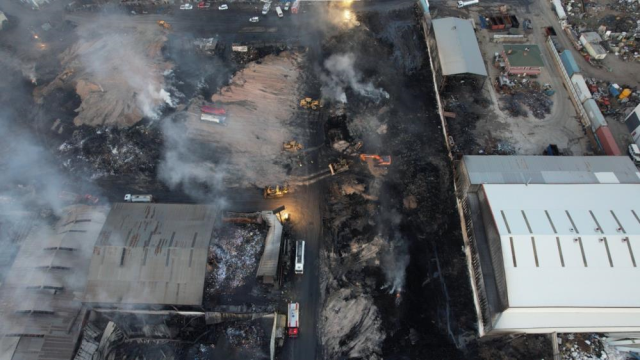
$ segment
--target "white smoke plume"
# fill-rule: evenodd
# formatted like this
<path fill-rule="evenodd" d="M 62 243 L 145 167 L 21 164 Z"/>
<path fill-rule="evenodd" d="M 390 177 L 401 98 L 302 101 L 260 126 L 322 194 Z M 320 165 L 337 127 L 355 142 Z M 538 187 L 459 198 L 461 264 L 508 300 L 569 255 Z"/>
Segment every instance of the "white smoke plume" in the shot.
<path fill-rule="evenodd" d="M 223 166 L 215 164 L 211 158 L 214 149 L 210 148 L 210 144 L 198 143 L 188 136 L 186 126 L 178 122 L 174 122 L 170 117 L 162 121 L 162 131 L 165 139 L 163 157 L 158 167 L 158 178 L 173 189 L 180 188 L 190 195 L 196 197 L 205 196 L 205 190 L 214 190 L 222 188 L 226 172 Z M 209 188 L 204 190 L 203 185 Z"/>
<path fill-rule="evenodd" d="M 0 66 L 2 66 L 13 71 L 17 71 L 21 72 L 24 77 L 29 79 L 34 85 L 36 82 L 35 62 L 26 62 L 21 60 L 15 56 L 4 50 L 0 49 Z"/>
<path fill-rule="evenodd" d="M 382 254 L 382 268 L 386 278 L 386 282 L 385 287 L 389 289 L 389 294 L 402 292 L 405 283 L 406 269 L 410 260 L 407 243 L 397 235 L 394 239 L 389 241 L 387 251 Z"/>
<path fill-rule="evenodd" d="M 323 83 L 322 90 L 323 97 L 346 103 L 347 101 L 346 89 L 349 88 L 357 94 L 378 101 L 389 98 L 389 94 L 382 88 L 377 88 L 370 82 L 364 82 L 362 79 L 362 74 L 355 69 L 356 56 L 350 52 L 345 54 L 335 54 L 325 60 L 324 65 L 326 73 L 321 74 L 321 79 Z"/>

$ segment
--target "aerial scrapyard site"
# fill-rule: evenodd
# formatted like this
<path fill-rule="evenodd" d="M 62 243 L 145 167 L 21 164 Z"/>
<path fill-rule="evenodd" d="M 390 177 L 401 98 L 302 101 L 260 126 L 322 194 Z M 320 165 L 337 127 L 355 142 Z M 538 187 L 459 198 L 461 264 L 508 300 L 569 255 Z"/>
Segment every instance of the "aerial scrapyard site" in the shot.
<path fill-rule="evenodd" d="M 0 5 L 0 337 L 0 359 L 596 359 L 632 359 L 640 357 L 640 292 L 637 288 L 640 247 L 640 105 L 638 50 L 640 4 L 636 1 L 379 1 L 121 1 L 1 0 Z"/>

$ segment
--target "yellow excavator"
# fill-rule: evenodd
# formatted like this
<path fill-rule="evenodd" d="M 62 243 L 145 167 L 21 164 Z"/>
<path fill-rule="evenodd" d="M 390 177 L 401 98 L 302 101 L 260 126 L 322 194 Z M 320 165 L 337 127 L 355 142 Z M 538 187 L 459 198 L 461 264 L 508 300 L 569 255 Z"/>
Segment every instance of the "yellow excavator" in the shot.
<path fill-rule="evenodd" d="M 283 150 L 286 151 L 292 152 L 296 152 L 303 149 L 303 145 L 298 142 L 294 140 L 291 140 L 291 141 L 283 143 Z"/>
<path fill-rule="evenodd" d="M 335 175 L 339 173 L 344 172 L 349 170 L 350 161 L 349 161 L 345 159 L 341 159 L 337 161 L 329 164 L 329 168 L 331 173 L 331 175 Z"/>
<path fill-rule="evenodd" d="M 301 100 L 300 101 L 300 106 L 305 109 L 319 110 L 323 106 L 320 100 L 314 100 L 308 97 Z"/>
<path fill-rule="evenodd" d="M 275 187 L 269 186 L 264 187 L 264 190 L 263 195 L 265 199 L 278 198 L 282 197 L 287 194 L 288 194 L 289 190 L 289 188 L 288 184 L 282 185 L 284 186 L 276 185 Z"/>
<path fill-rule="evenodd" d="M 159 20 L 158 19 L 157 24 L 167 30 L 171 30 L 171 25 L 167 22 L 163 20 Z"/>

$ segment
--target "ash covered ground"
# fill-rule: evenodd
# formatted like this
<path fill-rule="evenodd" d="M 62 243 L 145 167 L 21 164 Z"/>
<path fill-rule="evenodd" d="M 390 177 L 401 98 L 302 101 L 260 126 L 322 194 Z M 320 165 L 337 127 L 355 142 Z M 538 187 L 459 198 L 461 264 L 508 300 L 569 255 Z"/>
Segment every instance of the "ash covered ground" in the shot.
<path fill-rule="evenodd" d="M 5 83 L 0 100 L 9 111 L 7 117 L 24 131 L 33 133 L 32 142 L 51 157 L 46 162 L 66 180 L 51 192 L 83 187 L 111 201 L 120 201 L 125 192 L 152 193 L 164 202 L 212 202 L 223 207 L 270 206 L 253 199 L 237 206 L 234 195 L 219 199 L 229 189 L 263 201 L 257 187 L 289 180 L 296 188 L 291 195 L 294 208 L 318 206 L 319 218 L 294 220 L 294 231 L 309 242 L 305 276 L 293 279 L 282 295 L 262 288 L 254 293 L 254 266 L 262 249 L 261 230 L 247 226 L 222 229 L 211 251 L 208 288 L 216 295 L 215 304 L 239 300 L 255 306 L 259 297 L 274 310 L 276 301 L 299 300 L 304 307 L 302 336 L 296 340 L 305 357 L 379 359 L 465 359 L 479 357 L 481 345 L 474 343 L 475 318 L 453 191 L 451 167 L 446 152 L 418 10 L 413 2 L 379 2 L 352 9 L 333 5 L 313 5 L 291 25 L 307 27 L 296 40 L 277 32 L 290 42 L 287 50 L 268 44 L 245 55 L 230 54 L 229 45 L 241 31 L 224 21 L 246 21 L 245 13 L 231 15 L 219 25 L 202 16 L 189 20 L 184 13 L 168 18 L 175 28 L 169 33 L 143 17 L 112 18 L 104 39 L 94 33 L 78 34 L 91 20 L 73 14 L 73 22 L 53 22 L 43 60 L 36 40 L 32 49 L 8 49 L 19 66 L 5 73 L 15 92 Z M 249 324 L 226 324 L 210 329 L 183 324 L 187 345 L 132 344 L 123 349 L 134 354 L 159 354 L 158 349 L 177 358 L 206 358 L 213 355 L 211 344 L 228 344 L 221 349 L 249 349 L 262 358 L 267 334 Z M 109 48 L 123 36 L 144 37 L 137 59 L 149 62 L 154 87 L 135 90 L 138 82 L 120 78 L 107 86 L 100 83 L 106 75 L 82 62 L 94 46 Z M 198 111 L 202 104 L 229 108 L 228 127 L 201 122 Z M 215 55 L 199 53 L 191 45 L 195 39 L 217 35 L 228 48 Z M 392 165 L 386 169 L 359 161 L 357 153 L 392 155 Z M 331 178 L 326 165 L 341 158 L 351 163 L 350 170 Z M 304 143 L 306 149 L 295 155 L 282 153 L 282 142 L 293 138 Z M 323 108 L 317 111 L 299 109 L 300 98 L 323 99 Z M 119 95 L 141 92 L 147 97 L 123 100 Z M 305 283 L 322 296 L 301 292 Z M 92 110 L 93 102 L 112 101 Z M 98 114 L 96 122 L 85 118 L 85 114 Z M 319 271 L 314 271 L 312 257 L 319 260 Z M 0 39 L 6 45 L 12 41 L 4 33 Z M 120 68 L 123 59 L 109 56 Z M 56 42 L 53 35 L 63 35 L 63 42 Z M 227 25 L 236 34 L 225 35 Z M 319 252 L 310 244 L 319 241 Z M 316 348 L 315 325 L 320 348 Z"/>

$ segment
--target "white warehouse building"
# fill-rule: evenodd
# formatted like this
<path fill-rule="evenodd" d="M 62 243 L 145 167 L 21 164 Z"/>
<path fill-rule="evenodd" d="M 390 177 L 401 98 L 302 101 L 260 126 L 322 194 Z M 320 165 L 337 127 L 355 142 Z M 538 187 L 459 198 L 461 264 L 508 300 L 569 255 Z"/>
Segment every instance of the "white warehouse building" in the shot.
<path fill-rule="evenodd" d="M 640 253 L 640 206 L 637 201 L 640 197 L 640 186 L 631 184 L 582 184 L 566 185 L 487 184 L 481 189 L 479 196 L 484 208 L 483 216 L 491 254 L 498 257 L 493 263 L 502 265 L 503 269 L 495 269 L 496 278 L 501 311 L 493 320 L 491 332 L 608 332 L 640 330 L 640 272 L 636 258 Z"/>
<path fill-rule="evenodd" d="M 463 229 L 476 306 L 478 312 L 480 335 L 515 333 L 582 332 L 640 332 L 640 270 L 638 266 L 640 250 L 640 174 L 627 157 L 556 157 L 530 156 L 465 156 L 457 165 L 457 192 L 466 221 Z"/>

